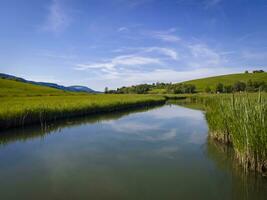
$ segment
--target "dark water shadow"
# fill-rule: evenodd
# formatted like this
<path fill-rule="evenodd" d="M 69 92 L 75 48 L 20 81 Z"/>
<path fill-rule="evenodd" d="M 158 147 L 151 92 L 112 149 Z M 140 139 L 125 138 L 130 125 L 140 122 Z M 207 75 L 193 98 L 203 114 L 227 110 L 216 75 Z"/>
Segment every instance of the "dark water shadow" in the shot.
<path fill-rule="evenodd" d="M 247 171 L 242 167 L 240 165 L 235 156 L 234 150 L 231 146 L 223 144 L 210 138 L 208 138 L 206 143 L 207 147 L 206 152 L 207 157 L 211 159 L 219 170 L 225 172 L 227 176 L 231 177 L 232 187 L 232 199 L 266 199 L 267 195 L 267 179 L 257 172 L 251 171 Z"/>

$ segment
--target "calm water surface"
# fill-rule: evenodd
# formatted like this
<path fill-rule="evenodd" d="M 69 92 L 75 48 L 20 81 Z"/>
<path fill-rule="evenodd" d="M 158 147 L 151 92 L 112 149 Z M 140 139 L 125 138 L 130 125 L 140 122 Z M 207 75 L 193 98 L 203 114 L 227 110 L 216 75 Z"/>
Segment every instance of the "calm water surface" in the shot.
<path fill-rule="evenodd" d="M 211 142 L 207 139 L 208 129 L 203 112 L 174 105 L 166 105 L 149 110 L 129 113 L 117 113 L 91 118 L 75 119 L 58 123 L 42 131 L 37 127 L 32 127 L 22 130 L 16 130 L 0 133 L 0 200 L 9 200 L 54 199 L 58 200 L 75 199 L 121 199 L 125 200 L 130 199 L 136 200 L 177 199 L 267 199 L 267 180 L 254 174 L 246 175 L 233 163 L 231 150 L 225 147 Z"/>

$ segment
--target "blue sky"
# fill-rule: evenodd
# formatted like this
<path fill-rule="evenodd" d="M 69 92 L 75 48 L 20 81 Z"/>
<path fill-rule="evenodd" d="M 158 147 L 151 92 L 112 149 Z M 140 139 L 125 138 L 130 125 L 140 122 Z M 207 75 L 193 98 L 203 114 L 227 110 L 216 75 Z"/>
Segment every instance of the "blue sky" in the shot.
<path fill-rule="evenodd" d="M 23 1 L 13 0 L 0 0 L 0 72 L 7 73 L 38 81 L 47 81 L 67 85 L 85 85 L 98 90 L 103 90 L 105 86 L 112 88 L 128 85 L 143 83 L 162 82 L 175 82 L 209 76 L 239 72 L 246 70 L 260 69 L 267 70 L 267 0 L 27 0 Z"/>

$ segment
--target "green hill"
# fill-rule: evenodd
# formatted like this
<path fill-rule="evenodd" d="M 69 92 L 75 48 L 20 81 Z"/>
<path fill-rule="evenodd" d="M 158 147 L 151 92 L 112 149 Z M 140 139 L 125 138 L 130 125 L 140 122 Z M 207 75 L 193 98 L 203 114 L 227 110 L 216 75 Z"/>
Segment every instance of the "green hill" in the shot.
<path fill-rule="evenodd" d="M 250 80 L 255 81 L 263 81 L 267 82 L 267 74 L 266 72 L 264 73 L 247 73 L 233 74 L 218 76 L 211 77 L 199 79 L 192 80 L 184 82 L 182 83 L 189 84 L 194 84 L 196 87 L 198 92 L 204 92 L 205 90 L 208 86 L 212 89 L 216 89 L 215 88 L 218 83 L 221 83 L 225 85 L 233 85 L 236 81 L 246 82 Z"/>
<path fill-rule="evenodd" d="M 4 97 L 5 96 L 55 96 L 60 95 L 71 94 L 73 93 L 63 91 L 63 90 L 56 89 L 44 86 L 40 86 L 27 83 L 20 82 L 20 81 L 4 79 L 0 78 L 0 96 Z"/>

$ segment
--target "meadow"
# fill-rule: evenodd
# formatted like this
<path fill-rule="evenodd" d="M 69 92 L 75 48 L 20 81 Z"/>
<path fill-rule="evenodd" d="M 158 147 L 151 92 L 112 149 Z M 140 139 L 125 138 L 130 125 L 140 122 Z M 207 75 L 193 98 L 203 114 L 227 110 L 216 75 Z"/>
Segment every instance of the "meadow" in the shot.
<path fill-rule="evenodd" d="M 137 107 L 147 106 L 166 102 L 165 101 L 165 97 L 153 95 L 137 95 L 133 94 L 129 95 L 95 94 L 82 93 L 78 92 L 67 92 L 60 90 L 42 86 L 38 86 L 13 80 L 0 79 L 0 129 L 4 129 L 23 126 L 29 124 L 37 124 L 44 125 L 48 122 L 59 119 L 98 113 L 109 112 Z"/>
<path fill-rule="evenodd" d="M 58 96 L 46 96 L 24 97 L 0 97 L 1 104 L 0 111 L 0 128 L 3 129 L 12 127 L 16 127 L 23 126 L 27 124 L 31 124 L 36 123 L 43 125 L 47 122 L 69 117 L 80 116 L 97 113 L 110 112 L 124 109 L 128 109 L 134 107 L 147 106 L 159 103 L 165 102 L 165 98 L 160 96 L 144 95 L 108 95 L 100 94 L 94 95 L 87 94 L 89 95 Z"/>
<path fill-rule="evenodd" d="M 192 84 L 196 86 L 197 93 L 198 92 L 205 92 L 206 87 L 210 87 L 211 90 L 215 90 L 217 84 L 220 83 L 224 84 L 225 85 L 232 85 L 236 82 L 239 81 L 247 83 L 249 80 L 258 81 L 256 82 L 266 81 L 267 79 L 267 73 L 266 72 L 262 73 L 246 73 L 232 74 L 217 76 L 210 77 L 192 80 L 184 82 L 182 83 L 187 84 Z"/>

